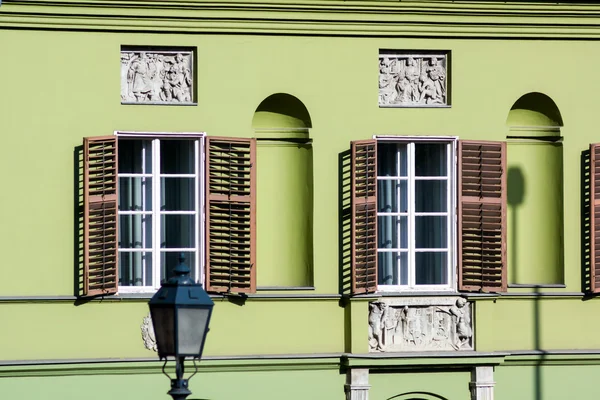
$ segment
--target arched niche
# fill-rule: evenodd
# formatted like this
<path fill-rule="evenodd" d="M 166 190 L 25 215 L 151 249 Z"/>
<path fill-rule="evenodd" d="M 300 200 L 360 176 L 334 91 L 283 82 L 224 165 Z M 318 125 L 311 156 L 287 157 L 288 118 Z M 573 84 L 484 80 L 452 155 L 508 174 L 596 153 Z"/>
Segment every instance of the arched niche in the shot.
<path fill-rule="evenodd" d="M 303 103 L 296 97 L 286 93 L 278 93 L 269 96 L 261 102 L 255 111 L 252 121 L 252 127 L 255 131 L 258 137 L 264 137 L 281 138 L 281 136 L 304 138 L 308 138 L 309 130 L 312 126 L 311 118 L 307 109 Z"/>
<path fill-rule="evenodd" d="M 560 136 L 560 129 L 563 125 L 562 116 L 555 102 L 545 94 L 537 92 L 531 92 L 522 96 L 514 103 L 509 112 L 506 122 L 511 131 L 521 131 L 529 132 L 526 136 Z"/>
<path fill-rule="evenodd" d="M 410 393 L 405 393 L 394 396 L 385 400 L 447 400 L 446 398 L 429 392 L 408 392 Z"/>
<path fill-rule="evenodd" d="M 563 148 L 561 133 L 563 121 L 560 111 L 555 102 L 547 95 L 534 91 L 518 98 L 509 111 L 506 122 L 509 128 L 507 139 L 507 182 L 508 224 L 507 228 L 508 244 L 507 248 L 509 285 L 555 285 L 564 283 L 563 242 Z"/>
<path fill-rule="evenodd" d="M 310 138 L 311 119 L 307 107 L 297 98 L 287 93 L 277 93 L 267 97 L 257 106 L 251 123 L 257 139 L 257 196 L 261 199 L 257 204 L 257 285 L 259 290 L 275 290 L 285 288 L 309 288 L 313 286 L 312 272 L 313 262 L 313 159 L 312 142 Z"/>

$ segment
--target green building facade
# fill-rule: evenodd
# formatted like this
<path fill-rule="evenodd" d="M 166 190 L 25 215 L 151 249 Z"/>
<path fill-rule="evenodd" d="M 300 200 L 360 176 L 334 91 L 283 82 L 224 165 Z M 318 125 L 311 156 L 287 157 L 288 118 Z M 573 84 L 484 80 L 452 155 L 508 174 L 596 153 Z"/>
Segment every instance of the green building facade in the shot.
<path fill-rule="evenodd" d="M 595 296 L 596 238 L 596 180 L 600 183 L 594 144 L 600 141 L 595 124 L 600 84 L 592 75 L 600 56 L 600 5 L 572 3 L 443 1 L 137 1 L 4 1 L 0 4 L 0 179 L 2 183 L 0 297 L 0 397 L 42 399 L 164 399 L 169 388 L 148 329 L 148 300 L 183 251 L 198 280 L 211 290 L 215 306 L 203 358 L 191 383 L 192 399 L 505 400 L 548 400 L 588 396 L 600 374 L 599 302 Z M 87 257 L 95 257 L 93 228 L 94 182 L 119 184 L 101 207 L 117 202 L 118 246 L 103 247 L 101 261 L 118 254 L 117 264 L 91 266 Z M 102 137 L 119 159 L 102 160 L 101 172 L 85 164 L 94 158 L 83 139 Z M 240 157 L 245 167 L 223 179 Z"/>

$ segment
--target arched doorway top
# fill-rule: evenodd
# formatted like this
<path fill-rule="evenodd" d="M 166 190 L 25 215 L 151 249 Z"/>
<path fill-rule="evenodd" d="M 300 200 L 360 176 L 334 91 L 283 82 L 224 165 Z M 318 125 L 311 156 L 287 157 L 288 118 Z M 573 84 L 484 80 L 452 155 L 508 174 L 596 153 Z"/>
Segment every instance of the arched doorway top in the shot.
<path fill-rule="evenodd" d="M 310 115 L 304 104 L 296 97 L 286 93 L 276 93 L 264 99 L 257 108 L 254 114 L 252 122 L 252 128 L 257 129 L 307 129 L 312 127 Z"/>
<path fill-rule="evenodd" d="M 563 122 L 561 114 L 555 102 L 548 96 L 542 93 L 536 92 L 530 92 L 520 97 L 514 104 L 508 114 L 506 124 L 510 127 L 553 127 L 558 128 L 563 126 Z"/>
<path fill-rule="evenodd" d="M 409 392 L 394 396 L 386 400 L 447 400 L 446 398 L 436 394 L 428 392 Z"/>

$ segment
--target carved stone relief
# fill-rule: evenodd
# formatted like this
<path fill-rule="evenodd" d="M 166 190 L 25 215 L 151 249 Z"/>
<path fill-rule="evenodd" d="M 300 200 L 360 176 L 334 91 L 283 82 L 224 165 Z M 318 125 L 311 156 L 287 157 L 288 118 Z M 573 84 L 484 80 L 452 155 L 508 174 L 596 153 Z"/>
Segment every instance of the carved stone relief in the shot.
<path fill-rule="evenodd" d="M 411 54 L 407 53 L 393 54 L 383 54 L 379 55 L 379 105 L 383 107 L 438 107 L 448 105 L 447 92 L 447 54 Z"/>
<path fill-rule="evenodd" d="M 445 297 L 441 298 L 416 298 L 384 300 L 369 303 L 369 346 L 371 352 L 433 351 L 450 351 L 473 350 L 472 304 L 462 297 Z"/>
<path fill-rule="evenodd" d="M 158 51 L 122 50 L 121 55 L 121 99 L 122 103 L 184 104 L 193 102 L 193 55 L 192 51 Z"/>
<path fill-rule="evenodd" d="M 152 319 L 149 313 L 143 320 L 141 327 L 142 338 L 146 349 L 151 350 L 157 353 L 157 346 L 156 342 L 155 333 L 153 327 Z"/>

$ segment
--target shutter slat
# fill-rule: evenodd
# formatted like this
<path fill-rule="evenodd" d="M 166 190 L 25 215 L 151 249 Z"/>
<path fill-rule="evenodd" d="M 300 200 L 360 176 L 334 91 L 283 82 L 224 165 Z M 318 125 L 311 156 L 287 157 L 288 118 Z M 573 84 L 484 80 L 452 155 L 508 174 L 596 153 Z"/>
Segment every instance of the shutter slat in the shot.
<path fill-rule="evenodd" d="M 206 137 L 206 212 L 207 224 L 206 247 L 206 290 L 211 292 L 240 293 L 253 293 L 256 289 L 256 236 L 255 232 L 256 220 L 255 190 L 256 186 L 255 157 L 255 139 Z"/>
<path fill-rule="evenodd" d="M 364 141 L 355 141 L 351 143 L 352 155 L 351 166 L 352 228 L 352 292 L 355 294 L 377 292 L 377 218 L 376 197 L 377 177 L 376 173 L 377 157 L 377 148 L 375 139 Z"/>
<path fill-rule="evenodd" d="M 590 269 L 590 290 L 594 293 L 600 293 L 600 205 L 598 201 L 600 198 L 600 143 L 590 144 L 590 169 L 591 173 L 590 180 L 590 244 L 590 258 L 591 262 Z"/>
<path fill-rule="evenodd" d="M 117 182 L 118 145 L 116 135 L 107 137 L 84 138 L 84 180 L 83 184 L 84 196 L 84 257 L 83 296 L 92 296 L 112 294 L 117 293 L 118 285 L 118 254 L 117 241 L 118 233 Z"/>
<path fill-rule="evenodd" d="M 458 150 L 458 193 L 459 249 L 459 290 L 490 292 L 506 291 L 507 286 L 506 245 L 506 146 L 504 142 L 493 142 L 459 141 Z"/>

